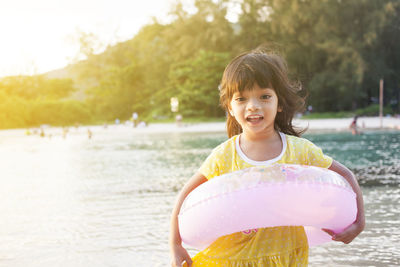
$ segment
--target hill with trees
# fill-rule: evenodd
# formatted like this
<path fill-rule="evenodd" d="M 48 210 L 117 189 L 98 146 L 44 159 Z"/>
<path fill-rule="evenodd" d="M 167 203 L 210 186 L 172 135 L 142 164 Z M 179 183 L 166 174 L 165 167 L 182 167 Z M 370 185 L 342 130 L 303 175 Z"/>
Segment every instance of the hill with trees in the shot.
<path fill-rule="evenodd" d="M 237 54 L 262 46 L 280 53 L 287 60 L 291 76 L 301 82 L 308 97 L 307 102 L 316 112 L 330 112 L 364 110 L 375 113 L 379 90 L 379 80 L 384 79 L 385 87 L 384 102 L 388 107 L 388 112 L 399 113 L 400 87 L 400 2 L 396 0 L 365 0 L 351 1 L 329 0 L 217 0 L 193 0 L 196 11 L 189 14 L 178 1 L 171 12 L 174 18 L 169 24 L 161 24 L 156 21 L 143 27 L 138 34 L 131 39 L 109 47 L 100 54 L 94 54 L 89 43 L 82 42 L 82 51 L 86 51 L 86 59 L 59 70 L 44 75 L 7 77 L 0 80 L 0 128 L 32 127 L 43 124 L 66 125 L 77 123 L 101 123 L 119 118 L 123 120 L 130 118 L 133 112 L 138 112 L 143 120 L 174 116 L 169 105 L 171 97 L 179 98 L 179 112 L 185 117 L 223 117 L 224 113 L 218 106 L 218 86 L 225 66 Z M 237 22 L 233 23 L 226 18 L 232 4 L 240 7 Z"/>

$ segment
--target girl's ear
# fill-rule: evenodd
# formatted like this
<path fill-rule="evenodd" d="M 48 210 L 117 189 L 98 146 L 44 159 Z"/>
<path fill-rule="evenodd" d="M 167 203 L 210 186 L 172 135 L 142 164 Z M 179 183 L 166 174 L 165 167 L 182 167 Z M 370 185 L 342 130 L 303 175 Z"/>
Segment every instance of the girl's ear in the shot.
<path fill-rule="evenodd" d="M 278 106 L 278 107 L 277 111 L 280 112 L 284 111 L 283 110 L 281 106 Z"/>

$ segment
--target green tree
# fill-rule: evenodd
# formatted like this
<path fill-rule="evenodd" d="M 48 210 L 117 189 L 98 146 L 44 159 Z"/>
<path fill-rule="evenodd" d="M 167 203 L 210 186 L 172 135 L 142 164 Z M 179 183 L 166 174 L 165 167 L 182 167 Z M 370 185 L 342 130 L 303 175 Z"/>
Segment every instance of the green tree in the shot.
<path fill-rule="evenodd" d="M 271 24 L 269 22 L 270 8 L 264 0 L 243 0 L 241 4 L 241 12 L 238 23 L 233 26 L 235 30 L 236 34 L 235 39 L 235 51 L 240 52 L 252 49 L 254 49 L 262 44 L 270 46 L 274 46 L 270 28 Z"/>
<path fill-rule="evenodd" d="M 191 57 L 201 50 L 220 52 L 227 52 L 231 50 L 233 46 L 234 34 L 231 23 L 226 18 L 228 1 L 221 0 L 217 1 L 207 0 L 195 0 L 194 4 L 197 11 L 194 15 L 190 15 L 182 9 L 182 5 L 178 3 L 175 9 L 172 13 L 177 18 L 167 28 L 165 33 L 166 39 L 171 49 L 171 56 L 177 61 L 185 60 L 189 57 Z"/>
<path fill-rule="evenodd" d="M 26 99 L 34 99 L 41 98 L 54 99 L 58 99 L 67 97 L 76 90 L 73 83 L 72 79 L 48 79 L 41 75 L 37 75 L 35 76 L 12 76 L 4 78 L 0 81 L 0 91 L 4 92 L 8 95 L 14 95 Z"/>
<path fill-rule="evenodd" d="M 222 75 L 224 69 L 230 58 L 230 54 L 202 50 L 194 57 L 174 65 L 171 69 L 169 77 L 168 92 L 167 97 L 178 97 L 179 101 L 179 112 L 186 116 L 204 116 L 217 117 L 225 115 L 219 105 L 219 93 L 218 88 Z"/>
<path fill-rule="evenodd" d="M 88 102 L 93 109 L 95 115 L 108 120 L 118 118 L 127 118 L 132 114 L 133 106 L 142 108 L 144 107 L 140 103 L 145 102 L 148 97 L 145 90 L 142 90 L 143 80 L 142 68 L 133 63 L 132 64 L 122 68 L 114 67 L 109 68 L 104 77 L 99 82 L 99 86 L 94 87 L 89 90 L 90 96 Z M 142 109 L 137 111 L 143 111 Z"/>
<path fill-rule="evenodd" d="M 392 30 L 391 34 L 397 33 L 399 36 L 399 29 L 392 26 L 399 16 L 398 4 L 391 0 L 369 1 L 344 1 L 328 0 L 322 1 L 310 0 L 306 1 L 294 0 L 285 0 L 279 1 L 267 0 L 266 4 L 270 9 L 270 15 L 268 20 L 271 30 L 271 39 L 281 43 L 284 48 L 286 58 L 293 72 L 302 80 L 305 87 L 309 89 L 310 95 L 309 101 L 320 111 L 330 111 L 355 109 L 360 105 L 369 104 L 368 87 L 375 87 L 379 80 L 376 76 L 383 71 L 387 74 L 388 70 L 385 66 L 387 59 L 382 60 L 375 56 L 378 47 L 386 42 L 378 38 L 389 26 Z M 398 54 L 393 57 L 398 59 Z M 329 104 L 330 100 L 333 104 Z"/>

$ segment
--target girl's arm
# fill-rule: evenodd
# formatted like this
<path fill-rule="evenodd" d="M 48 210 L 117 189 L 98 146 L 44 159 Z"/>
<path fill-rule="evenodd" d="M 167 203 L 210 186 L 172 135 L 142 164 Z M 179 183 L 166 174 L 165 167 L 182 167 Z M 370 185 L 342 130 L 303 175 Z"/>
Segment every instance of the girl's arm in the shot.
<path fill-rule="evenodd" d="M 178 220 L 178 215 L 180 211 L 182 205 L 187 195 L 197 187 L 203 183 L 207 181 L 206 177 L 199 173 L 196 173 L 184 186 L 178 195 L 175 206 L 172 213 L 171 219 L 170 240 L 169 239 L 171 258 L 171 266 L 182 266 L 184 260 L 191 267 L 192 261 L 187 251 L 183 248 L 181 239 L 179 231 Z"/>
<path fill-rule="evenodd" d="M 326 232 L 332 236 L 332 240 L 340 241 L 346 244 L 350 243 L 350 242 L 364 230 L 365 224 L 365 219 L 363 199 L 361 189 L 353 173 L 346 167 L 333 159 L 333 162 L 329 169 L 336 172 L 345 178 L 349 183 L 356 194 L 357 208 L 358 210 L 356 219 L 354 223 L 348 227 L 342 232 L 338 234 L 333 233 L 330 229 L 322 229 Z"/>

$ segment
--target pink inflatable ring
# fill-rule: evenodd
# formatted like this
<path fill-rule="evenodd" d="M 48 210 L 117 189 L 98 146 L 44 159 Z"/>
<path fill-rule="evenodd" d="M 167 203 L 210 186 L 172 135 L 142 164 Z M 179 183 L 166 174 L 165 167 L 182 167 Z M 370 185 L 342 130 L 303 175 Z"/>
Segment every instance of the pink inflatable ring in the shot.
<path fill-rule="evenodd" d="M 304 226 L 310 246 L 321 244 L 330 241 L 331 237 L 320 228 L 330 229 L 338 233 L 354 222 L 357 215 L 356 196 L 351 187 L 343 177 L 332 171 L 323 168 L 308 166 L 285 164 L 275 164 L 267 167 L 253 167 L 216 177 L 198 187 L 189 194 L 182 205 L 179 217 L 179 230 L 184 243 L 199 250 L 206 248 L 219 237 L 237 232 L 266 227 L 285 226 Z"/>

